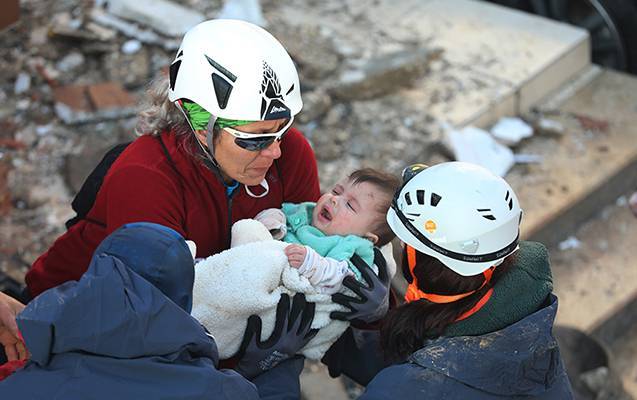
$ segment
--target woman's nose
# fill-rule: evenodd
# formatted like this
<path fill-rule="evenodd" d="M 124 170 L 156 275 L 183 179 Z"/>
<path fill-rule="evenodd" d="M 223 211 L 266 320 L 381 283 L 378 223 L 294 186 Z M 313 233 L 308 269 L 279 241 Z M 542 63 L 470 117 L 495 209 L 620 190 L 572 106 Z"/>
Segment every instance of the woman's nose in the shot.
<path fill-rule="evenodd" d="M 280 141 L 275 140 L 271 145 L 264 149 L 259 152 L 263 156 L 274 159 L 278 159 L 281 155 Z"/>

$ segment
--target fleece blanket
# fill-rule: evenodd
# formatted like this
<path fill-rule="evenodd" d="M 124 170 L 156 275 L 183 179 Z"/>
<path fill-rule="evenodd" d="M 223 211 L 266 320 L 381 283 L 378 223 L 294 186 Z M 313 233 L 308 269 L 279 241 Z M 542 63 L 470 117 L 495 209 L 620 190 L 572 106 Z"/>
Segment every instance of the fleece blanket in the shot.
<path fill-rule="evenodd" d="M 192 315 L 199 320 L 214 337 L 218 347 L 221 360 L 234 356 L 239 348 L 250 315 L 259 315 L 262 320 L 262 340 L 268 339 L 274 329 L 276 308 L 282 293 L 286 293 L 292 296 L 296 293 L 304 293 L 308 301 L 316 303 L 316 309 L 312 327 L 319 329 L 318 333 L 303 349 L 301 353 L 307 358 L 319 360 L 350 324 L 344 321 L 332 320 L 328 315 L 333 311 L 345 308 L 331 301 L 331 295 L 321 294 L 297 270 L 289 266 L 284 250 L 288 243 L 274 240 L 264 225 L 255 220 L 248 219 L 236 222 L 232 228 L 232 241 L 230 249 L 209 257 L 196 264 L 195 272 Z M 391 276 L 395 271 L 390 244 L 382 249 L 388 264 L 388 272 Z M 350 291 L 344 287 L 341 291 Z"/>

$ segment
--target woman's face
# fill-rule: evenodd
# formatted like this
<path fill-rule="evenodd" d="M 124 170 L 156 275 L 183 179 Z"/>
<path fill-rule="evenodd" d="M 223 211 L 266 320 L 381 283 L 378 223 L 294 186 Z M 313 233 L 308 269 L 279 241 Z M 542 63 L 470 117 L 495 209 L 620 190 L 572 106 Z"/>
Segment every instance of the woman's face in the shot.
<path fill-rule="evenodd" d="M 224 179 L 228 182 L 234 180 L 248 186 L 253 186 L 261 183 L 273 162 L 281 156 L 280 141 L 274 141 L 271 145 L 260 151 L 249 151 L 242 148 L 235 143 L 235 137 L 223 129 L 216 136 L 214 142 L 214 156 L 219 165 Z M 286 118 L 277 120 L 259 121 L 234 128 L 247 133 L 257 134 L 277 132 L 287 122 Z M 197 138 L 205 145 L 206 131 L 197 131 Z"/>

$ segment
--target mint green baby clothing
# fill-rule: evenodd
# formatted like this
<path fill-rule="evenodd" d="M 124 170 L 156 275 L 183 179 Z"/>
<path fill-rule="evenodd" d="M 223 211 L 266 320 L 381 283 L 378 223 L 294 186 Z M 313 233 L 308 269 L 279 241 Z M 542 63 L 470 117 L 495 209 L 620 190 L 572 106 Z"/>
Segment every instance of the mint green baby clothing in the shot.
<path fill-rule="evenodd" d="M 361 275 L 357 268 L 351 263 L 350 259 L 353 254 L 356 254 L 371 267 L 373 264 L 374 258 L 373 243 L 366 239 L 355 235 L 348 235 L 344 236 L 336 235 L 326 235 L 318 229 L 311 225 L 312 219 L 312 213 L 316 205 L 314 202 L 306 202 L 302 203 L 283 203 L 282 210 L 286 217 L 287 223 L 287 233 L 283 240 L 288 243 L 294 243 L 308 246 L 314 250 L 320 255 L 341 261 L 347 261 L 350 269 L 355 275 L 357 280 L 361 281 Z"/>

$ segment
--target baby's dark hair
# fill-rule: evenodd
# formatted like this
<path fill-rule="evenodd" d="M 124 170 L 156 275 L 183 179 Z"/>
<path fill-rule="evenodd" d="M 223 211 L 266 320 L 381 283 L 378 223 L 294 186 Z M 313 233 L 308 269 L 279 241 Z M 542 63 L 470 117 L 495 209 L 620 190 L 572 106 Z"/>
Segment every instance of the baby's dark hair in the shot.
<path fill-rule="evenodd" d="M 401 183 L 400 179 L 395 175 L 374 169 L 370 168 L 364 168 L 353 171 L 347 178 L 353 185 L 366 182 L 376 187 L 384 195 L 386 200 L 382 202 L 378 210 L 379 213 L 378 218 L 372 230 L 373 233 L 378 236 L 378 240 L 376 246 L 380 247 L 390 242 L 395 236 L 388 224 L 386 220 L 386 215 L 391 204 L 391 202 L 396 191 L 400 187 Z"/>

